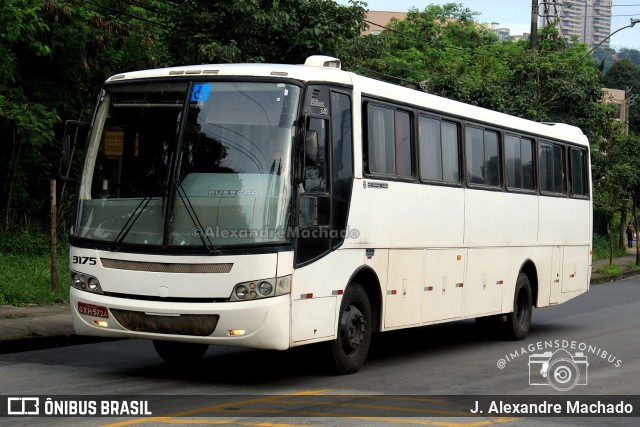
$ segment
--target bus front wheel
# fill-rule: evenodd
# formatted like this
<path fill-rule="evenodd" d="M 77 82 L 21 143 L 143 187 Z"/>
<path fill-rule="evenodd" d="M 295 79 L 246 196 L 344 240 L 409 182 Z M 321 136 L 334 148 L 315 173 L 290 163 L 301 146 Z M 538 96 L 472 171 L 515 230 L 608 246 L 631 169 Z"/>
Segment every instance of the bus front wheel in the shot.
<path fill-rule="evenodd" d="M 207 344 L 177 342 L 153 340 L 154 347 L 158 355 L 167 362 L 172 364 L 187 363 L 196 361 L 202 358 L 202 357 L 208 348 Z"/>
<path fill-rule="evenodd" d="M 331 342 L 332 355 L 336 370 L 341 374 L 349 374 L 357 372 L 364 364 L 371 342 L 372 320 L 372 312 L 369 299 L 363 287 L 357 283 L 352 283 L 346 290 L 343 296 L 340 311 L 337 339 Z"/>

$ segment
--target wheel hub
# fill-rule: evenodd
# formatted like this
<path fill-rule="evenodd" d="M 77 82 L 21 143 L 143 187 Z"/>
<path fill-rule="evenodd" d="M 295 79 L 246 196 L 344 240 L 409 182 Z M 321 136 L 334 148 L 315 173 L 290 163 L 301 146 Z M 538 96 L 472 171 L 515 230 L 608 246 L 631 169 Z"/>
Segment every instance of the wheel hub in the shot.
<path fill-rule="evenodd" d="M 357 351 L 364 341 L 366 334 L 366 321 L 364 316 L 357 307 L 350 304 L 344 312 L 342 326 L 342 342 L 347 354 Z"/>

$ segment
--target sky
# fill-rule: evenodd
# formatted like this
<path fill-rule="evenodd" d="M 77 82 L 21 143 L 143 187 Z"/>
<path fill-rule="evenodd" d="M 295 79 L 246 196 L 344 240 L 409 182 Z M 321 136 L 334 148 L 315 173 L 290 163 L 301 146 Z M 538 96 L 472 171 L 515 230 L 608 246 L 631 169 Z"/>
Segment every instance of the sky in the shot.
<path fill-rule="evenodd" d="M 531 10 L 532 0 L 446 0 L 442 1 L 436 0 L 364 0 L 368 5 L 368 10 L 391 11 L 405 11 L 412 7 L 422 10 L 429 4 L 461 3 L 473 11 L 481 13 L 476 18 L 479 22 L 484 23 L 498 22 L 501 27 L 510 28 L 512 36 L 530 32 Z M 611 33 L 630 24 L 630 18 L 640 18 L 640 0 L 613 0 Z M 612 36 L 609 46 L 617 50 L 624 48 L 640 49 L 640 23 L 632 28 L 625 29 Z M 340 4 L 347 4 L 349 0 L 336 0 Z M 540 4 L 546 0 L 539 0 Z"/>

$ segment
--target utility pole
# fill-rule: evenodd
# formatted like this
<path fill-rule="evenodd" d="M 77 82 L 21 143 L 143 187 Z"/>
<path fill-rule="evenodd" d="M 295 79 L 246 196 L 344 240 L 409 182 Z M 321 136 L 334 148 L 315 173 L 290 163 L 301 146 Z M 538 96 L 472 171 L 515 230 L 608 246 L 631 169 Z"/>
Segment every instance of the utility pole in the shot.
<path fill-rule="evenodd" d="M 537 31 L 538 9 L 538 0 L 532 0 L 531 13 L 531 21 L 530 44 L 530 50 L 536 50 Z"/>

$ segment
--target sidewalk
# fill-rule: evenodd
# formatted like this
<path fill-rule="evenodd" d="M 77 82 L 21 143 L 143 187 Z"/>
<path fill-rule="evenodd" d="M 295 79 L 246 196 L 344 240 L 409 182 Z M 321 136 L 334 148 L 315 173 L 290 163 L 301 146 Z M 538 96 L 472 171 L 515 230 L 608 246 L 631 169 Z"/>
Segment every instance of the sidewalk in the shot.
<path fill-rule="evenodd" d="M 0 354 L 63 346 L 94 342 L 106 341 L 105 339 L 90 337 L 82 337 L 75 335 L 72 325 L 69 304 L 64 304 L 55 305 L 19 307 L 7 306 L 0 306 Z M 617 275 L 607 275 L 594 272 L 599 268 L 608 265 L 608 259 L 600 260 L 593 262 L 591 284 L 594 285 L 608 283 L 626 278 L 640 275 L 640 269 L 635 270 L 635 247 L 624 257 L 614 258 L 614 264 L 619 265 L 622 271 Z"/>
<path fill-rule="evenodd" d="M 592 264 L 592 268 L 591 285 L 595 285 L 612 282 L 636 276 L 640 276 L 640 267 L 635 267 L 636 257 L 636 247 L 627 250 L 627 256 L 614 258 L 613 260 L 613 264 L 620 266 L 621 270 L 620 274 L 612 275 L 608 275 L 600 273 L 594 273 L 600 268 L 607 266 L 610 263 L 608 258 L 595 261 Z"/>

